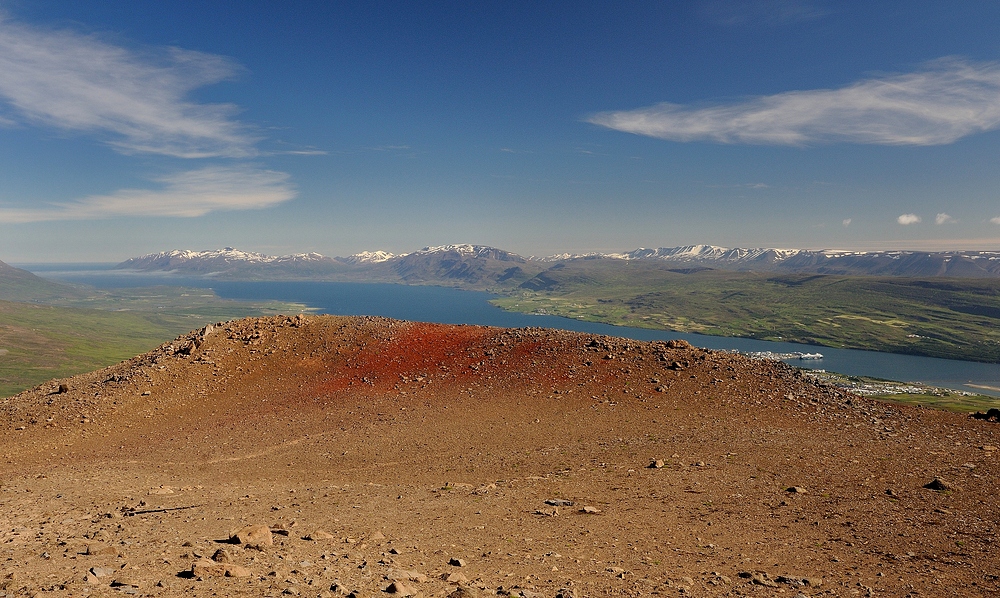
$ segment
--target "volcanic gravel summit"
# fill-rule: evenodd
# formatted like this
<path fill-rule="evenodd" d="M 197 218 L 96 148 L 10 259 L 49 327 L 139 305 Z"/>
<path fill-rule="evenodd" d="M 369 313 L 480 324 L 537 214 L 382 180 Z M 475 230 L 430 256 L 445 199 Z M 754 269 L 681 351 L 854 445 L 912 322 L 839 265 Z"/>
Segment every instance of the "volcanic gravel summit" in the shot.
<path fill-rule="evenodd" d="M 712 596 L 988 596 L 1000 592 L 997 541 L 999 424 L 949 413 L 883 404 L 820 385 L 785 364 L 696 349 L 681 341 L 647 343 L 561 331 L 425 324 L 374 318 L 284 316 L 217 323 L 108 369 L 50 383 L 1 401 L 5 430 L 0 445 L 0 590 L 14 596 L 280 596 Z"/>

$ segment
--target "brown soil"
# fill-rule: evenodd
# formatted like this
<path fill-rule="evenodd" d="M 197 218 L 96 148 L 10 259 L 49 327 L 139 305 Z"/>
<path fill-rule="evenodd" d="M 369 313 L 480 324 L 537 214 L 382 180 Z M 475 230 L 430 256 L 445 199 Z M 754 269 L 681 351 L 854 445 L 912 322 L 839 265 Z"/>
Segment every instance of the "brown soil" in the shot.
<path fill-rule="evenodd" d="M 770 595 L 982 596 L 1000 593 L 997 538 L 999 424 L 948 413 L 883 404 L 817 385 L 784 364 L 691 348 L 682 342 L 645 343 L 558 331 L 419 324 L 379 318 L 300 317 L 245 320 L 221 324 L 105 370 L 48 384 L 0 402 L 4 428 L 0 456 L 0 591 L 12 595 L 222 595 L 381 596 L 387 589 L 427 596 Z M 272 529 L 273 546 L 228 543 L 233 531 L 258 523 Z M 937 477 L 945 484 L 939 491 L 923 487 Z"/>

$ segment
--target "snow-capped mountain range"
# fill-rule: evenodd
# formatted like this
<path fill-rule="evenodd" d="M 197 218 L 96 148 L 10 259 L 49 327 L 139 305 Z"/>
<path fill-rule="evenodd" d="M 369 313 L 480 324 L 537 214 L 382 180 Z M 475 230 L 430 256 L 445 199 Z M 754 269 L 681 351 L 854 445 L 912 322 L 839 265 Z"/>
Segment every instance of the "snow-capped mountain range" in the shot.
<path fill-rule="evenodd" d="M 629 260 L 656 259 L 675 261 L 700 260 L 730 262 L 751 261 L 763 258 L 780 261 L 808 250 L 790 249 L 756 248 L 728 248 L 711 245 L 691 245 L 676 247 L 651 249 L 647 248 L 639 248 L 629 252 L 619 253 L 603 253 L 593 252 L 581 254 L 570 254 L 566 253 L 533 259 L 547 262 L 571 259 L 590 259 L 599 258 Z"/>
<path fill-rule="evenodd" d="M 928 252 L 897 250 L 887 251 L 812 250 L 798 249 L 758 248 L 729 248 L 711 245 L 690 245 L 686 246 L 653 249 L 647 248 L 639 248 L 632 251 L 620 253 L 605 253 L 593 252 L 578 254 L 563 253 L 550 256 L 529 258 L 539 261 L 550 262 L 577 259 L 593 259 L 597 258 L 631 260 L 651 259 L 682 262 L 689 261 L 744 263 L 751 263 L 764 260 L 774 263 L 778 263 L 800 256 L 820 257 L 828 259 L 835 259 L 849 257 L 884 257 L 890 259 L 900 259 L 910 256 L 937 256 L 943 259 L 964 258 L 976 260 L 996 261 L 1000 259 L 1000 251 L 968 251 Z"/>
<path fill-rule="evenodd" d="M 439 246 L 428 246 L 411 253 L 397 254 L 381 250 L 360 252 L 346 257 L 328 257 L 315 252 L 276 256 L 244 251 L 228 247 L 217 250 L 194 251 L 190 250 L 174 250 L 147 254 L 129 259 L 116 266 L 117 269 L 168 270 L 187 265 L 222 266 L 237 265 L 299 263 L 334 261 L 352 265 L 381 263 L 410 256 L 426 256 L 452 254 L 465 258 L 485 259 L 524 262 L 526 258 L 504 250 L 484 245 L 462 244 L 451 244 Z"/>
<path fill-rule="evenodd" d="M 749 271 L 780 271 L 827 274 L 906 276 L 1000 277 L 1000 251 L 921 252 L 917 251 L 858 251 L 761 248 L 729 248 L 711 245 L 647 248 L 618 253 L 561 254 L 544 257 L 526 257 L 487 245 L 452 244 L 428 247 L 406 254 L 395 254 L 385 251 L 365 251 L 345 257 L 327 257 L 317 253 L 272 256 L 230 248 L 208 251 L 177 250 L 150 254 L 130 259 L 118 265 L 117 269 L 221 275 L 241 275 L 255 270 L 303 277 L 354 273 L 356 279 L 367 272 L 385 279 L 390 274 L 409 280 L 415 277 L 422 281 L 446 278 L 486 276 L 483 265 L 489 264 L 490 275 L 507 276 L 511 281 L 534 275 L 555 263 L 579 260 L 610 260 L 656 262 L 694 265 L 706 268 Z"/>
<path fill-rule="evenodd" d="M 288 264 L 326 261 L 332 259 L 317 253 L 306 253 L 281 256 L 271 256 L 259 253 L 242 251 L 229 247 L 223 249 L 205 251 L 175 250 L 148 254 L 126 260 L 115 268 L 122 269 L 159 270 L 170 270 L 189 265 L 196 264 L 207 267 L 243 264 Z"/>

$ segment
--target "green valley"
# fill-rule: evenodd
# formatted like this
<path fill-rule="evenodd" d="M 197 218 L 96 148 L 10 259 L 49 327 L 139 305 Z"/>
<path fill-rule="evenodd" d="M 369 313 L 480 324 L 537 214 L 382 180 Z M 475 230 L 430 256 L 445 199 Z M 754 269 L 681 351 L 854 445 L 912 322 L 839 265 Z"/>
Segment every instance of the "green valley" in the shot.
<path fill-rule="evenodd" d="M 528 313 L 542 313 L 605 323 L 715 335 L 818 344 L 833 347 L 870 350 L 987 362 L 1000 362 L 1000 281 L 993 279 L 914 278 L 722 271 L 704 268 L 679 268 L 661 264 L 599 260 L 573 260 L 556 264 L 493 302 L 504 309 Z"/>

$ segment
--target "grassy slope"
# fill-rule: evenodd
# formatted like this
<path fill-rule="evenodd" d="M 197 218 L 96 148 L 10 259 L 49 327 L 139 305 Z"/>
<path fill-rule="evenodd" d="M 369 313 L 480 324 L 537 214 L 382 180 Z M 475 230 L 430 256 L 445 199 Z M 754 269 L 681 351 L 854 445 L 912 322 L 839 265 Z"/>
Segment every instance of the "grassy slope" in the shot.
<path fill-rule="evenodd" d="M 22 303 L 0 302 L 0 351 L 5 352 L 0 357 L 0 396 L 6 396 L 49 379 L 92 370 L 114 363 L 148 350 L 174 335 L 178 332 L 151 322 L 140 314 L 57 307 Z"/>
<path fill-rule="evenodd" d="M 186 332 L 212 322 L 257 315 L 279 313 L 297 313 L 304 309 L 302 305 L 284 303 L 242 302 L 224 300 L 203 289 L 185 289 L 177 287 L 125 289 L 113 292 L 96 291 L 86 294 L 76 287 L 60 298 L 50 294 L 47 299 L 59 305 L 0 301 L 0 396 L 7 396 L 50 379 L 94 370 L 134 356 Z"/>
<path fill-rule="evenodd" d="M 0 261 L 0 300 L 12 301 L 42 302 L 54 299 L 75 298 L 83 296 L 82 292 L 76 287 L 53 282 L 39 277 L 25 270 L 13 267 Z"/>
<path fill-rule="evenodd" d="M 984 412 L 991 408 L 997 407 L 1000 400 L 994 397 L 983 395 L 977 395 L 972 397 L 955 394 L 944 394 L 940 395 L 930 394 L 914 394 L 902 393 L 900 394 L 874 395 L 873 398 L 894 403 L 914 405 L 961 413 L 970 413 L 980 411 Z"/>
<path fill-rule="evenodd" d="M 515 311 L 547 313 L 615 324 L 761 339 L 814 343 L 824 345 L 1000 363 L 1000 281 L 979 279 L 921 279 L 725 272 L 711 270 L 689 273 L 670 272 L 665 266 L 615 262 L 572 262 L 560 269 L 543 272 L 539 291 L 522 291 L 494 301 L 501 307 Z"/>

